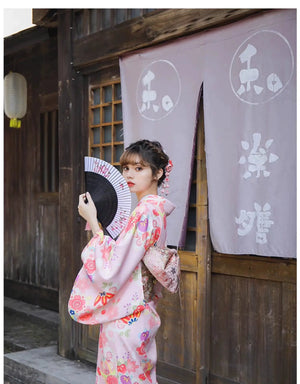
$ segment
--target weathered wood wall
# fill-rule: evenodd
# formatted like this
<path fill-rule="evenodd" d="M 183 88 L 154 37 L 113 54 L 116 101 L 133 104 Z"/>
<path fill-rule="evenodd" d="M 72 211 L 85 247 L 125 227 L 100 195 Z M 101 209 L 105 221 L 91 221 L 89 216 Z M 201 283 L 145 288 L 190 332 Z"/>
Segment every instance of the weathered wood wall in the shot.
<path fill-rule="evenodd" d="M 57 110 L 57 41 L 55 36 L 50 37 L 47 29 L 38 29 L 22 32 L 17 38 L 13 36 L 6 39 L 4 48 L 5 60 L 5 75 L 10 71 L 18 72 L 24 75 L 27 81 L 28 93 L 28 101 L 27 114 L 22 120 L 22 125 L 20 129 L 9 128 L 9 118 L 4 118 L 4 260 L 5 295 L 17 298 L 57 310 L 58 304 L 58 193 L 45 193 L 41 192 L 40 145 L 40 113 L 48 111 Z"/>
<path fill-rule="evenodd" d="M 296 383 L 296 261 L 243 255 L 226 255 L 213 253 L 212 260 L 211 308 L 210 379 L 211 384 L 238 383 L 242 384 L 265 383 L 291 384 Z"/>
<path fill-rule="evenodd" d="M 193 33 L 217 27 L 267 10 L 194 9 L 164 10 L 124 23 L 109 30 L 95 32 L 80 38 L 75 36 L 76 17 L 72 9 L 51 12 L 51 27 L 58 26 L 58 41 L 44 29 L 19 37 L 17 46 L 12 38 L 5 47 L 5 71 L 14 70 L 26 75 L 29 87 L 28 115 L 23 119 L 21 130 L 9 129 L 6 117 L 4 130 L 5 166 L 5 264 L 6 292 L 13 297 L 19 297 L 49 307 L 54 304 L 60 285 L 60 328 L 59 353 L 68 357 L 79 356 L 94 362 L 97 348 L 98 327 L 78 327 L 67 314 L 67 302 L 72 285 L 80 264 L 80 250 L 84 244 L 83 226 L 76 214 L 77 198 L 83 187 L 82 172 L 82 156 L 87 153 L 88 138 L 87 103 L 89 85 L 107 75 L 118 76 L 118 56 L 136 49 L 151 46 Z M 263 384 L 267 383 L 294 384 L 296 361 L 296 261 L 248 256 L 221 255 L 210 251 L 208 224 L 203 125 L 200 121 L 197 162 L 197 252 L 183 252 L 182 256 L 184 308 L 180 308 L 178 297 L 167 295 L 159 308 L 163 322 L 157 340 L 159 351 L 159 373 L 171 382 L 204 384 Z M 42 194 L 40 190 L 39 116 L 41 112 L 57 107 L 57 91 L 59 100 L 60 178 L 60 194 Z M 86 9 L 83 22 L 88 24 L 90 20 Z M 88 25 L 83 25 L 85 31 L 91 30 Z"/>
<path fill-rule="evenodd" d="M 237 257 L 211 252 L 208 231 L 209 220 L 207 212 L 207 200 L 203 124 L 200 120 L 197 165 L 197 252 L 182 252 L 182 269 L 183 309 L 180 308 L 178 297 L 167 295 L 160 306 L 162 325 L 157 339 L 159 354 L 158 373 L 170 382 L 187 383 L 242 384 L 275 383 L 294 384 L 295 378 L 295 262 L 269 259 L 251 256 Z M 119 55 L 140 48 L 151 46 L 193 33 L 223 25 L 267 10 L 166 10 L 134 20 L 108 30 L 95 32 L 81 37 L 73 35 L 68 37 L 73 49 L 59 59 L 72 62 L 76 70 L 76 74 L 62 70 L 64 85 L 62 89 L 65 95 L 73 96 L 77 86 L 67 87 L 73 81 L 82 83 L 83 98 L 88 94 L 88 86 L 116 65 Z M 61 294 L 61 317 L 63 324 L 60 351 L 68 355 L 74 347 L 75 355 L 95 363 L 98 337 L 98 327 L 73 327 L 65 315 L 67 292 Z M 68 31 L 75 31 L 78 19 L 69 11 L 61 11 L 60 22 L 68 22 L 61 30 L 62 53 Z M 61 286 L 68 291 L 75 276 L 76 259 L 72 259 L 73 276 L 62 271 Z M 61 245 L 61 267 L 66 266 L 72 247 L 66 248 Z M 87 145 L 88 135 L 87 126 L 81 132 L 83 143 L 81 148 L 72 151 L 76 159 L 80 150 Z M 70 204 L 65 206 L 69 216 L 65 212 L 61 219 L 72 216 L 75 207 Z M 84 30 L 89 31 L 89 18 L 86 11 L 82 21 Z M 69 169 L 69 181 L 76 191 L 75 174 Z M 86 119 L 87 111 L 86 102 L 82 99 L 83 105 L 83 118 Z M 73 236 L 73 246 L 83 242 L 83 236 L 79 240 Z M 69 168 L 75 164 L 71 157 L 67 162 Z M 111 76 L 118 76 L 118 71 L 111 71 Z M 273 280 L 275 269 L 278 277 Z M 64 103 L 63 93 L 60 101 Z M 66 127 L 71 124 L 65 121 Z M 72 258 L 79 257 L 77 253 Z"/>

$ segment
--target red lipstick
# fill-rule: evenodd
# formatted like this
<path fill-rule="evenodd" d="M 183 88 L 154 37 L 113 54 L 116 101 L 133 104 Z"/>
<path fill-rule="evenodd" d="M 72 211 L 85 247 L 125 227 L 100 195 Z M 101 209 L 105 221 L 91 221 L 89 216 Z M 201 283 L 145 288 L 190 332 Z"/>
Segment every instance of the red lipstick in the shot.
<path fill-rule="evenodd" d="M 130 182 L 127 182 L 128 186 L 130 187 L 134 186 L 134 183 Z"/>

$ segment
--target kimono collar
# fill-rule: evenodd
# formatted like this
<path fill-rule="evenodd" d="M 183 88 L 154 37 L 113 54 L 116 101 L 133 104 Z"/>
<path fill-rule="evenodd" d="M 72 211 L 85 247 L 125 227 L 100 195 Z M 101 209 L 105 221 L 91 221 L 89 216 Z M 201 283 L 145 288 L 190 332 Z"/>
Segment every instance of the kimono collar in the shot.
<path fill-rule="evenodd" d="M 141 199 L 139 203 L 144 202 L 146 202 L 158 204 L 161 202 L 163 203 L 163 208 L 167 216 L 170 215 L 175 208 L 175 206 L 172 202 L 165 198 L 158 195 L 146 195 Z"/>
<path fill-rule="evenodd" d="M 172 202 L 167 199 L 163 198 L 164 202 L 164 209 L 167 216 L 171 214 L 175 208 L 175 206 Z"/>

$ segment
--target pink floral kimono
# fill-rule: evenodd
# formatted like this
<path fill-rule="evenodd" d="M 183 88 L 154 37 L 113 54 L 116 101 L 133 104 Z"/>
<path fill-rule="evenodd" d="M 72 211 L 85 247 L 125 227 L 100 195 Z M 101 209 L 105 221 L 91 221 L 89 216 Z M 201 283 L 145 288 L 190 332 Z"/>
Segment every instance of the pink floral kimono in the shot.
<path fill-rule="evenodd" d="M 156 311 L 156 304 L 161 295 L 162 287 L 153 277 L 141 261 L 147 249 L 156 243 L 160 246 L 165 246 L 166 236 L 166 217 L 174 210 L 174 205 L 169 201 L 157 195 L 149 195 L 142 198 L 131 215 L 126 227 L 116 241 L 107 236 L 100 230 L 90 241 L 84 249 L 81 256 L 83 265 L 75 281 L 69 301 L 69 313 L 75 321 L 85 324 L 101 324 L 100 330 L 96 377 L 96 383 L 121 384 L 151 383 L 156 384 L 156 363 L 157 357 L 155 336 L 160 325 L 160 319 Z"/>

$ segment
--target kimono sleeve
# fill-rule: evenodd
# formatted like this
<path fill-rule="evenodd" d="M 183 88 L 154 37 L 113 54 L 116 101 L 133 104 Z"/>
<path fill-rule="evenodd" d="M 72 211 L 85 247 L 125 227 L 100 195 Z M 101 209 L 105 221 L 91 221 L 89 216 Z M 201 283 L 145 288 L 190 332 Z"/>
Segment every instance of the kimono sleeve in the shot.
<path fill-rule="evenodd" d="M 92 238 L 83 251 L 81 256 L 83 265 L 75 281 L 69 301 L 69 313 L 74 320 L 79 321 L 84 318 L 87 313 L 90 315 L 93 312 L 115 300 L 115 297 L 130 278 L 149 247 L 153 245 L 159 238 L 161 233 L 163 222 L 163 215 L 148 205 L 137 208 L 131 215 L 127 225 L 116 241 L 105 235 L 100 231 Z"/>

